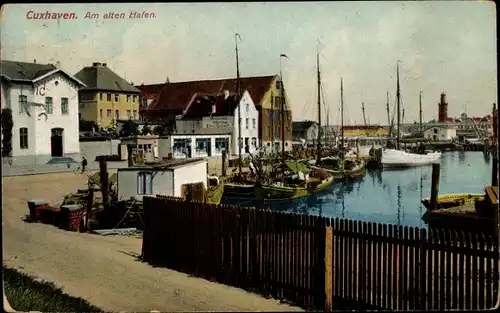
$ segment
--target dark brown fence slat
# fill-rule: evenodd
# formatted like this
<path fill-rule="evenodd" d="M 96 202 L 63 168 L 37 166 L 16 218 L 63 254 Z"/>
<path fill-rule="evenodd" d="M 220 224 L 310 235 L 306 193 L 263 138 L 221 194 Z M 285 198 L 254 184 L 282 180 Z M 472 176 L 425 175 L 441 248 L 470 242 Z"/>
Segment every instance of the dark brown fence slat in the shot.
<path fill-rule="evenodd" d="M 458 286 L 458 301 L 459 309 L 463 310 L 465 307 L 466 298 L 465 289 L 465 264 L 466 262 L 465 255 L 462 251 L 459 255 L 458 266 L 459 275 Z M 465 242 L 465 237 L 463 233 L 464 232 L 458 232 L 459 240 L 459 244 L 460 246 L 464 246 Z"/>
<path fill-rule="evenodd" d="M 471 284 L 472 289 L 471 293 L 472 305 L 472 309 L 477 311 L 478 307 L 478 296 L 479 290 L 477 289 L 481 289 L 484 287 L 480 286 L 479 287 L 478 274 L 478 241 L 476 233 L 472 233 L 470 239 L 471 237 L 471 247 L 474 252 L 472 255 L 472 274 L 471 272 L 472 280 Z"/>
<path fill-rule="evenodd" d="M 393 267 L 393 261 L 394 253 L 393 247 L 396 247 L 393 243 L 394 233 L 394 225 L 388 225 L 387 234 L 387 244 L 386 242 L 387 250 L 387 257 L 386 261 L 387 267 L 387 272 L 384 278 L 384 284 L 387 288 L 384 294 L 387 299 L 387 303 L 386 304 L 388 309 L 394 310 L 393 302 L 394 298 L 394 294 L 393 275 L 393 270 L 397 269 Z"/>
<path fill-rule="evenodd" d="M 467 296 L 466 297 L 470 299 L 466 302 L 466 309 L 469 310 L 472 308 L 472 302 L 470 298 L 471 294 L 471 263 L 471 255 L 466 255 L 466 259 L 465 263 L 466 267 L 465 274 L 465 292 Z M 465 233 L 465 247 L 470 248 L 472 244 L 471 239 L 471 237 L 469 233 Z"/>
<path fill-rule="evenodd" d="M 493 294 L 492 281 L 493 265 L 492 258 L 487 258 L 485 263 L 486 285 L 486 309 L 492 309 L 495 304 L 493 300 L 494 298 L 495 300 L 495 295 Z M 486 239 L 486 250 L 489 251 L 493 249 L 493 244 L 492 239 L 489 235 Z"/>
<path fill-rule="evenodd" d="M 370 238 L 367 242 L 368 249 L 367 250 L 367 257 L 366 261 L 367 265 L 367 286 L 366 290 L 368 294 L 367 297 L 367 305 L 374 305 L 374 298 L 373 296 L 374 292 L 372 289 L 372 283 L 375 277 L 374 272 L 374 268 L 373 263 L 375 258 L 373 256 L 375 255 L 373 245 L 374 247 L 374 242 Z M 372 223 L 368 223 L 367 228 L 367 234 L 369 235 L 369 239 L 374 233 L 374 229 Z"/>
<path fill-rule="evenodd" d="M 375 269 L 376 275 L 376 300 L 375 304 L 378 308 L 382 307 L 382 287 L 381 289 L 382 281 L 382 265 L 383 257 L 382 252 L 383 254 L 382 248 L 383 242 L 378 241 L 377 243 L 376 241 L 376 259 L 375 257 L 376 265 Z M 382 225 L 378 223 L 377 227 L 377 231 L 376 234 L 381 236 L 382 235 L 383 235 L 382 229 Z"/>
<path fill-rule="evenodd" d="M 482 310 L 487 308 L 486 304 L 485 293 L 485 289 L 489 287 L 484 283 L 486 283 L 485 276 L 485 264 L 488 260 L 488 258 L 482 259 L 484 258 L 480 258 L 478 272 L 478 280 L 479 284 L 478 297 L 479 302 L 478 309 Z M 485 250 L 485 246 L 486 240 L 485 236 L 481 233 L 482 234 L 478 234 L 478 249 L 481 251 Z"/>
<path fill-rule="evenodd" d="M 358 283 L 360 290 L 359 301 L 366 304 L 367 299 L 366 295 L 367 295 L 366 283 L 367 279 L 367 267 L 366 260 L 368 259 L 367 254 L 367 248 L 368 246 L 366 238 L 367 228 L 367 222 L 360 222 L 360 226 L 361 228 L 360 232 L 363 234 L 365 239 L 360 239 L 360 258 L 359 262 L 360 266 L 360 270 L 358 275 L 359 279 L 359 283 Z"/>

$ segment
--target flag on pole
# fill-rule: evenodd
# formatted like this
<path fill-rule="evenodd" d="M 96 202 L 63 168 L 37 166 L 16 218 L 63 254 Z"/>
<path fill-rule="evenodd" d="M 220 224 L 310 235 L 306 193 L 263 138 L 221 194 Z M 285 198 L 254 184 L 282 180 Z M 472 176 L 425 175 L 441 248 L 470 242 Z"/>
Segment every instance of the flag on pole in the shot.
<path fill-rule="evenodd" d="M 287 58 L 289 57 L 285 54 L 280 54 L 280 57 L 284 57 Z"/>

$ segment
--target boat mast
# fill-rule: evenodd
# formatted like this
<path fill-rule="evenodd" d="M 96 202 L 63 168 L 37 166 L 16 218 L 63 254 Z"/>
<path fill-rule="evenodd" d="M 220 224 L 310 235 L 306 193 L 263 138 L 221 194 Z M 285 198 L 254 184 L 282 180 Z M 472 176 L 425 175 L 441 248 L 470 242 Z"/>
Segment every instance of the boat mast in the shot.
<path fill-rule="evenodd" d="M 321 80 L 319 64 L 319 52 L 317 52 L 317 92 L 318 118 L 318 123 L 317 144 L 317 151 L 316 164 L 319 164 L 320 160 L 321 152 L 320 154 L 321 144 L 321 131 L 322 133 L 321 126 Z"/>
<path fill-rule="evenodd" d="M 397 63 L 397 95 L 396 93 L 397 101 L 397 132 L 396 149 L 399 150 L 400 148 L 400 122 L 401 117 L 400 104 L 400 93 L 399 74 L 399 60 Z"/>
<path fill-rule="evenodd" d="M 391 137 L 392 131 L 392 125 L 390 116 L 389 99 L 389 92 L 387 89 L 386 96 L 386 109 L 388 121 L 389 131 L 389 137 Z"/>
<path fill-rule="evenodd" d="M 341 158 L 344 159 L 344 111 L 343 92 L 343 79 L 341 76 Z"/>
<path fill-rule="evenodd" d="M 240 80 L 239 63 L 238 46 L 237 41 L 239 37 L 240 41 L 241 39 L 240 35 L 237 32 L 235 35 L 235 40 L 236 62 L 237 75 L 236 86 L 237 84 L 236 89 L 237 99 L 240 103 L 241 105 L 240 92 Z M 241 107 L 242 106 L 238 105 L 238 154 L 239 160 L 238 164 L 239 172 L 241 175 L 242 167 L 242 158 L 241 151 L 242 147 L 241 128 Z"/>
<path fill-rule="evenodd" d="M 420 91 L 419 96 L 419 132 L 421 136 L 422 134 L 422 91 Z"/>
<path fill-rule="evenodd" d="M 285 101 L 285 97 L 283 79 L 282 69 L 281 62 L 282 58 L 289 58 L 284 54 L 280 54 L 280 78 L 281 108 L 280 107 L 281 115 L 281 147 L 283 168 L 285 168 L 285 163 L 286 165 L 285 158 Z"/>

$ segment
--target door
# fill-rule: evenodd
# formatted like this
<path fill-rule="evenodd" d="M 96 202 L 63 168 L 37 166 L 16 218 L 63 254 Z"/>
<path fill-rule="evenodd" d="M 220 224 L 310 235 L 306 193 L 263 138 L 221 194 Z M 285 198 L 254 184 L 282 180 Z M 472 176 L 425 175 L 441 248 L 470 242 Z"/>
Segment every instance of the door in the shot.
<path fill-rule="evenodd" d="M 62 128 L 54 128 L 52 129 L 51 130 L 51 156 L 54 157 L 62 157 L 63 155 L 63 134 L 64 129 Z"/>

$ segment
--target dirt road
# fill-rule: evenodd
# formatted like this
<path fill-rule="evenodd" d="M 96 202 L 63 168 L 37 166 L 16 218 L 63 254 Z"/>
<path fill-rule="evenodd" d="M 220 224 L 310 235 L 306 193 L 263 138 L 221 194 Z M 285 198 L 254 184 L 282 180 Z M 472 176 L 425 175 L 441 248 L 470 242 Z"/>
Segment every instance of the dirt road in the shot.
<path fill-rule="evenodd" d="M 238 289 L 196 278 L 164 268 L 154 268 L 135 259 L 140 253 L 142 243 L 140 239 L 111 236 L 107 237 L 63 231 L 53 226 L 34 223 L 29 225 L 20 219 L 28 213 L 27 200 L 36 199 L 48 200 L 53 204 L 60 204 L 64 194 L 85 188 L 86 177 L 70 173 L 30 176 L 4 177 L 2 197 L 4 263 L 41 279 L 53 282 L 68 294 L 83 298 L 106 311 L 148 311 L 152 310 L 165 311 L 297 311 L 302 309 L 278 303 L 276 300 L 268 300 L 254 294 Z"/>

